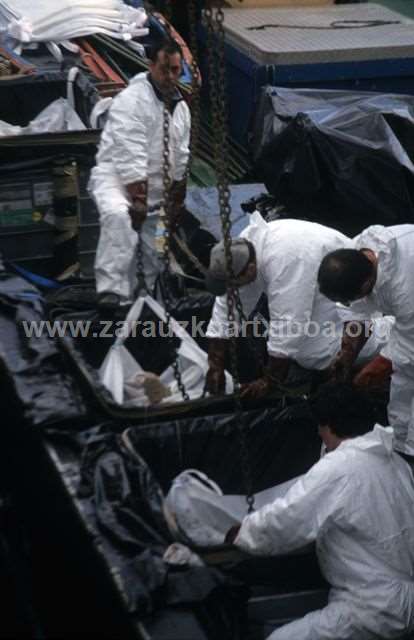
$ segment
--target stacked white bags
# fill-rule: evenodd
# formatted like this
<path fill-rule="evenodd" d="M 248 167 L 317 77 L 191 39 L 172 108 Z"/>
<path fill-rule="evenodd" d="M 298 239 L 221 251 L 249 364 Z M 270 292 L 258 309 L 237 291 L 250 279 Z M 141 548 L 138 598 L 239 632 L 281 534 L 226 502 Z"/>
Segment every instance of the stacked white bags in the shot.
<path fill-rule="evenodd" d="M 126 5 L 122 0 L 58 0 L 0 0 L 0 29 L 19 43 L 53 42 L 60 43 L 75 38 L 97 33 L 103 34 L 127 41 L 135 37 L 146 35 L 149 31 L 143 27 L 147 18 L 145 10 L 141 8 L 136 9 Z"/>

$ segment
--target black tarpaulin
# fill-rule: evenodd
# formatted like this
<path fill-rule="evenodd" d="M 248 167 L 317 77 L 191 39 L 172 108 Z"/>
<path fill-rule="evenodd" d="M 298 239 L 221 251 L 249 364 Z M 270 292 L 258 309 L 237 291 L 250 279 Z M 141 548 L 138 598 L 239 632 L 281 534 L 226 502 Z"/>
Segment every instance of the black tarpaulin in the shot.
<path fill-rule="evenodd" d="M 236 579 L 210 567 L 188 567 L 176 569 L 167 566 L 162 560 L 163 553 L 174 540 L 169 528 L 164 509 L 164 495 L 176 475 L 187 467 L 197 467 L 216 480 L 226 493 L 243 493 L 245 489 L 240 460 L 240 426 L 235 415 L 213 414 L 206 417 L 183 418 L 151 425 L 130 426 L 123 436 L 121 424 L 107 423 L 77 434 L 49 429 L 47 437 L 60 459 L 63 476 L 69 486 L 76 490 L 76 502 L 93 540 L 94 548 L 103 554 L 117 579 L 117 585 L 129 611 L 146 616 L 162 607 L 195 604 L 202 609 L 205 617 L 208 603 L 215 602 L 217 621 L 226 618 L 227 631 L 220 638 L 239 638 L 235 630 L 240 622 L 240 605 L 247 596 Z M 305 400 L 297 399 L 287 405 L 280 399 L 271 409 L 256 409 L 245 413 L 245 426 L 254 491 L 259 491 L 306 472 L 317 459 L 320 451 L 320 441 Z M 281 590 L 291 571 L 298 575 L 298 561 L 292 560 L 292 566 L 284 566 L 284 574 L 275 578 Z M 230 600 L 238 614 L 233 616 L 228 607 Z"/>
<path fill-rule="evenodd" d="M 273 401 L 273 407 L 244 411 L 244 427 L 240 425 L 234 413 L 212 413 L 208 416 L 193 416 L 189 419 L 177 419 L 162 423 L 132 428 L 128 432 L 130 440 L 150 466 L 164 491 L 168 490 L 173 479 L 184 469 L 195 468 L 205 473 L 219 484 L 224 493 L 239 494 L 245 491 L 245 480 L 240 459 L 240 427 L 246 434 L 253 491 L 257 492 L 293 478 L 305 472 L 317 461 L 320 451 L 320 440 L 306 400 L 297 398 L 286 401 L 280 398 Z"/>
<path fill-rule="evenodd" d="M 162 559 L 165 550 L 174 541 L 164 516 L 164 496 L 154 474 L 137 450 L 131 451 L 124 445 L 122 436 L 113 434 L 113 425 L 107 423 L 80 433 L 73 433 L 49 430 L 47 438 L 60 461 L 64 481 L 71 492 L 76 488 L 75 501 L 87 527 L 96 552 L 102 554 L 116 581 L 120 593 L 128 612 L 143 618 L 165 608 L 190 607 L 203 624 L 207 638 L 237 639 L 242 637 L 240 633 L 248 591 L 239 580 L 207 566 L 168 566 Z"/>
<path fill-rule="evenodd" d="M 358 232 L 370 224 L 392 225 L 414 221 L 414 98 L 410 96 L 306 89 L 291 89 L 268 87 L 263 92 L 255 120 L 253 149 L 257 168 L 270 193 L 276 196 L 278 201 L 292 206 L 299 205 L 309 218 L 321 222 L 329 222 L 351 233 Z"/>
<path fill-rule="evenodd" d="M 170 537 L 163 511 L 163 494 L 144 459 L 137 453 L 132 457 L 122 446 L 119 436 L 110 433 L 96 435 L 91 437 L 83 453 L 79 491 L 81 497 L 93 497 L 99 526 L 107 535 L 115 540 L 120 548 L 130 552 L 142 551 L 150 544 L 162 547 L 169 543 Z"/>
<path fill-rule="evenodd" d="M 21 278 L 2 272 L 0 276 L 0 347 L 1 377 L 5 386 L 1 403 L 8 415 L 13 414 L 15 420 L 20 419 L 35 427 L 47 423 L 80 419 L 87 415 L 87 408 L 75 379 L 69 374 L 56 340 L 48 336 L 46 328 L 41 330 L 45 317 L 45 310 L 40 292 L 34 287 Z M 36 329 L 40 329 L 40 334 L 36 335 Z"/>
<path fill-rule="evenodd" d="M 59 341 L 43 335 L 28 337 L 21 331 L 22 321 L 44 322 L 45 308 L 40 292 L 21 278 L 3 272 L 0 279 L 0 324 L 2 376 L 11 390 L 2 400 L 2 405 L 17 404 L 13 416 L 13 434 L 18 441 L 24 433 L 20 423 L 46 427 L 45 432 L 32 434 L 45 443 L 58 477 L 60 498 L 70 499 L 72 519 L 77 514 L 87 535 L 89 547 L 81 549 L 84 557 L 93 555 L 94 565 L 103 568 L 128 613 L 153 624 L 167 612 L 191 611 L 200 624 L 200 639 L 238 640 L 246 627 L 245 621 L 247 592 L 244 586 L 246 570 L 237 573 L 208 566 L 177 568 L 166 565 L 162 560 L 163 554 L 173 539 L 164 515 L 163 496 L 175 476 L 187 467 L 197 467 L 216 480 L 227 493 L 245 493 L 245 481 L 240 462 L 240 425 L 231 398 L 220 410 L 215 400 L 205 400 L 201 414 L 197 404 L 188 412 L 167 413 L 156 422 L 150 412 L 125 417 L 121 410 L 117 420 L 93 427 L 97 420 L 87 405 L 84 385 L 80 388 L 77 370 L 60 349 Z M 320 443 L 305 400 L 274 398 L 270 407 L 246 410 L 245 428 L 254 490 L 258 491 L 305 472 L 318 458 Z M 301 590 L 301 565 L 295 558 L 294 563 L 274 572 L 279 590 L 284 592 L 289 575 L 300 576 L 293 588 Z M 32 459 L 25 471 L 36 479 L 40 462 Z M 13 461 L 22 471 L 21 453 Z M 63 529 L 70 524 L 68 517 L 61 525 Z M 179 627 L 174 638 L 182 638 Z M 101 393 L 97 386 L 88 392 Z M 82 367 L 82 353 L 77 356 Z M 122 436 L 126 427 L 128 436 Z"/>

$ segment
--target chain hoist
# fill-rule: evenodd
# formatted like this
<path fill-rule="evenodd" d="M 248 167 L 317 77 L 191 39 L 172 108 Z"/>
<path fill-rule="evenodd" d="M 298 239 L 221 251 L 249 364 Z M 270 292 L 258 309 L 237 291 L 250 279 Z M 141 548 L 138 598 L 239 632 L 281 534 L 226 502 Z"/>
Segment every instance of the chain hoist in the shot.
<path fill-rule="evenodd" d="M 236 311 L 240 322 L 243 322 L 244 315 L 238 289 L 232 284 L 235 279 L 232 260 L 231 245 L 231 217 L 230 194 L 227 176 L 228 143 L 227 132 L 226 82 L 225 75 L 224 38 L 224 14 L 221 7 L 215 10 L 214 18 L 211 6 L 207 6 L 204 13 L 207 27 L 207 41 L 209 60 L 209 78 L 212 118 L 213 118 L 215 159 L 220 212 L 228 278 L 227 298 L 228 328 L 230 332 L 230 356 L 232 373 L 234 384 L 235 410 L 235 420 L 239 430 L 241 463 L 246 492 L 246 500 L 249 512 L 254 510 L 254 498 L 249 455 L 249 447 L 247 439 L 247 426 L 241 402 L 236 337 L 231 330 L 235 325 Z"/>
<path fill-rule="evenodd" d="M 166 323 L 169 330 L 171 323 L 171 299 L 168 284 L 168 279 L 170 275 L 170 248 L 171 226 L 171 203 L 169 195 L 171 186 L 170 167 L 170 122 L 169 105 L 164 101 L 163 110 L 163 201 L 160 214 L 163 218 L 164 235 L 163 240 L 163 255 L 162 257 L 164 265 L 163 272 L 165 279 L 165 285 L 163 293 L 163 300 L 165 305 L 166 319 Z M 189 400 L 181 375 L 179 367 L 177 350 L 175 348 L 175 357 L 172 365 L 175 379 L 180 392 L 185 402 Z"/>

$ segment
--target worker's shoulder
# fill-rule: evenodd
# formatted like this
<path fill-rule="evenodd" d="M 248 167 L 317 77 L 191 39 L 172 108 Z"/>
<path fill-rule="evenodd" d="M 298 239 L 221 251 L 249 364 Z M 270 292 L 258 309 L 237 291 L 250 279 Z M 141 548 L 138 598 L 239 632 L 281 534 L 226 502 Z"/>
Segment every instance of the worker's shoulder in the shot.
<path fill-rule="evenodd" d="M 284 219 L 272 222 L 268 224 L 267 245 L 271 247 L 274 252 L 281 256 L 294 254 L 298 261 L 303 260 L 307 262 L 314 259 L 321 259 L 328 252 L 340 248 L 345 248 L 351 245 L 351 240 L 338 231 L 313 222 L 294 219 Z"/>
<path fill-rule="evenodd" d="M 118 104 L 129 101 L 139 99 L 139 104 L 141 105 L 146 101 L 150 101 L 153 94 L 153 90 L 148 78 L 147 73 L 139 73 L 132 78 L 129 83 L 128 86 L 119 93 L 114 100 L 114 104 Z"/>
<path fill-rule="evenodd" d="M 402 241 L 408 240 L 411 244 L 414 236 L 414 224 L 402 224 L 393 226 L 373 225 L 368 227 L 355 237 L 354 241 L 356 248 L 367 247 L 373 246 L 372 247 L 389 245 L 391 246 Z"/>
<path fill-rule="evenodd" d="M 269 233 L 279 235 L 296 242 L 297 245 L 302 242 L 307 243 L 315 242 L 315 240 L 325 241 L 327 239 L 335 239 L 347 245 L 352 241 L 338 230 L 311 221 L 292 218 L 283 218 L 285 219 L 276 220 L 268 223 Z"/>
<path fill-rule="evenodd" d="M 373 457 L 365 450 L 357 446 L 353 446 L 353 439 L 350 439 L 334 450 L 322 457 L 315 466 L 317 474 L 329 481 L 338 480 L 345 486 L 352 485 L 359 485 L 366 476 L 368 470 L 372 470 L 367 463 L 368 458 Z"/>

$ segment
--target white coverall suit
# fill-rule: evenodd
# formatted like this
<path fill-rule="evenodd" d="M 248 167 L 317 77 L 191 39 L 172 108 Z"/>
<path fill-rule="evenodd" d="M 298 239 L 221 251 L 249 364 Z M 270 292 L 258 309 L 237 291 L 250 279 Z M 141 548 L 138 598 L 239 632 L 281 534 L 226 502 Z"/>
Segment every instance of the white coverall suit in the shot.
<path fill-rule="evenodd" d="M 374 311 L 378 311 L 395 316 L 395 323 L 392 329 L 389 343 L 383 353 L 392 361 L 393 370 L 388 414 L 389 422 L 395 430 L 395 449 L 414 457 L 414 225 L 401 225 L 386 227 L 376 225 L 368 228 L 354 239 L 354 249 L 370 248 L 378 258 L 377 280 L 373 290 L 367 297 L 356 301 L 349 308 L 362 319 L 367 318 Z"/>
<path fill-rule="evenodd" d="M 293 359 L 304 368 L 321 370 L 327 368 L 341 348 L 344 322 L 351 318 L 347 309 L 342 313 L 340 307 L 320 293 L 317 281 L 317 273 L 321 260 L 327 253 L 339 249 L 352 247 L 352 241 L 338 231 L 315 223 L 291 219 L 278 220 L 266 223 L 256 211 L 251 217 L 251 224 L 239 235 L 252 242 L 255 248 L 257 264 L 257 279 L 239 289 L 244 314 L 247 319 L 254 309 L 262 293 L 267 294 L 270 318 L 267 348 L 270 356 Z M 387 343 L 389 319 L 381 319 L 373 323 L 373 332 L 360 354 L 360 361 L 368 360 L 378 354 L 382 346 Z M 206 334 L 210 338 L 228 338 L 227 324 L 227 297 L 216 297 L 211 320 Z"/>
<path fill-rule="evenodd" d="M 408 464 L 392 449 L 393 441 L 392 429 L 378 426 L 363 436 L 342 441 L 337 449 L 327 454 L 293 485 L 283 498 L 279 498 L 244 519 L 234 544 L 247 552 L 262 555 L 278 555 L 288 553 L 316 541 L 316 550 L 322 573 L 331 586 L 328 605 L 273 632 L 267 640 L 373 640 L 399 638 L 414 630 L 414 478 Z"/>
<path fill-rule="evenodd" d="M 89 188 L 99 211 L 101 228 L 95 263 L 97 293 L 112 292 L 120 296 L 122 302 L 133 300 L 136 283 L 136 256 L 138 235 L 132 228 L 128 210 L 130 203 L 125 186 L 138 181 L 148 180 L 147 209 L 157 208 L 163 198 L 163 119 L 164 103 L 156 94 L 147 73 L 140 73 L 132 79 L 128 87 L 115 98 L 110 108 L 108 118 L 103 131 L 96 159 L 97 164 L 92 170 Z M 170 176 L 172 181 L 178 181 L 184 178 L 189 155 L 191 120 L 188 105 L 181 99 L 169 117 Z M 150 212 L 142 228 L 144 268 L 147 283 L 151 288 L 160 269 L 154 243 L 158 211 Z"/>

